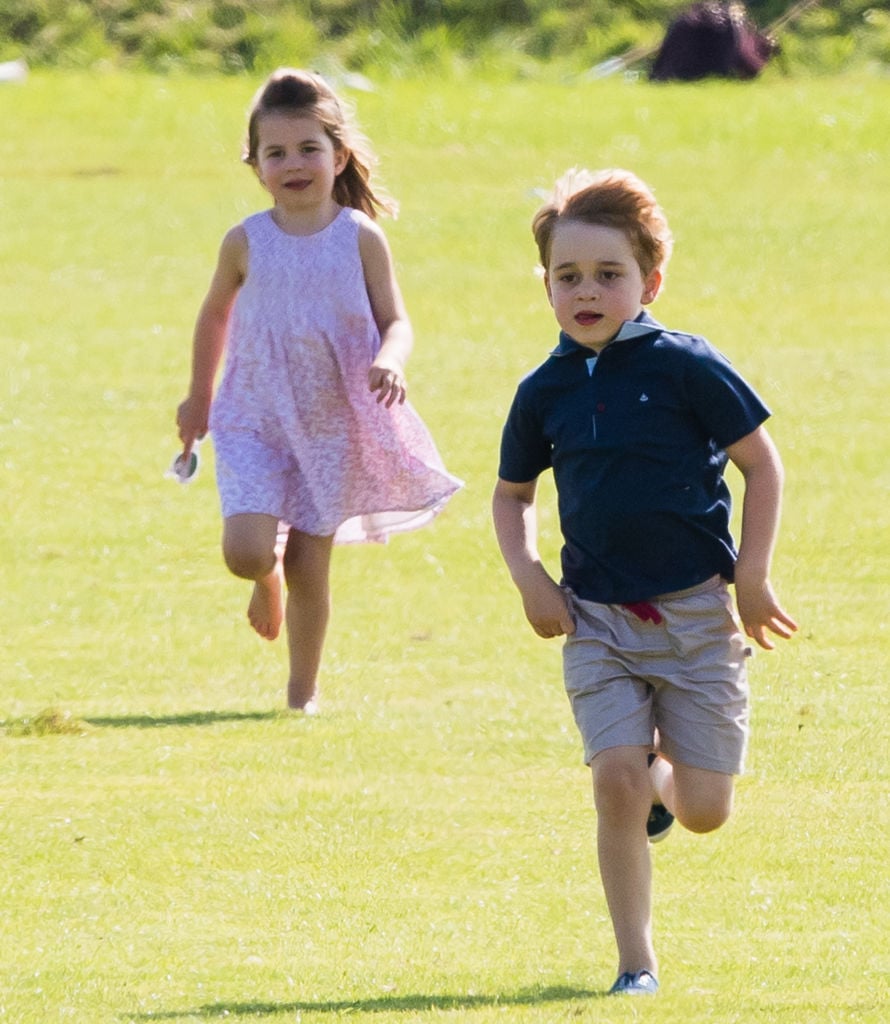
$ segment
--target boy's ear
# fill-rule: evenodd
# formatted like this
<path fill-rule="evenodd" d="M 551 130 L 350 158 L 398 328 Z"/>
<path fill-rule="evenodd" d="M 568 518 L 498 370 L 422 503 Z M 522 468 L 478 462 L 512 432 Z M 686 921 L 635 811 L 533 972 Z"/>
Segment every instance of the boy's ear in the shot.
<path fill-rule="evenodd" d="M 663 283 L 663 275 L 661 271 L 656 268 L 644 279 L 644 288 L 641 299 L 643 305 L 651 304 L 657 296 Z"/>
<path fill-rule="evenodd" d="M 546 292 L 549 304 L 553 307 L 553 301 L 551 289 L 549 276 L 549 272 L 545 269 L 543 273 L 543 279 Z"/>

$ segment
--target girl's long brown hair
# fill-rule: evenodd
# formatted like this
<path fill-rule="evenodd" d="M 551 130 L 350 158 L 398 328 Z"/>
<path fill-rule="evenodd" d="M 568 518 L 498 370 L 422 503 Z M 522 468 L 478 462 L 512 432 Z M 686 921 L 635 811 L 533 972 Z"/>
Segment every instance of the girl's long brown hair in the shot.
<path fill-rule="evenodd" d="M 249 112 L 247 138 L 243 156 L 245 162 L 256 168 L 259 123 L 264 115 L 271 112 L 310 116 L 317 119 L 337 150 L 347 153 L 346 166 L 335 180 L 333 199 L 341 205 L 355 208 L 374 218 L 381 212 L 395 216 L 398 207 L 395 201 L 370 181 L 376 160 L 369 142 L 333 90 L 322 77 L 311 72 L 289 68 L 281 68 L 272 73 L 256 94 Z"/>

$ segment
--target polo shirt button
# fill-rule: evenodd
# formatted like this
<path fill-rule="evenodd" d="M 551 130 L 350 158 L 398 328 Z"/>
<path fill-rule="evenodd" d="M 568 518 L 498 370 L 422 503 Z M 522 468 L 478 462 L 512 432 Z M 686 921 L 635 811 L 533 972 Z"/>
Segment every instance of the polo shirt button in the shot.
<path fill-rule="evenodd" d="M 603 403 L 598 403 L 596 407 L 597 411 L 600 412 L 604 412 L 606 408 L 605 404 Z"/>

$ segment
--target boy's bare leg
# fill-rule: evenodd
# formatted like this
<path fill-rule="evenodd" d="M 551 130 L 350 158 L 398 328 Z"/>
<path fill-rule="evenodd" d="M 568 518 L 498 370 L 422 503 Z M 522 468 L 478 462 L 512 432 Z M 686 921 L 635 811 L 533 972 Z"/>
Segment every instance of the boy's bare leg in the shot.
<path fill-rule="evenodd" d="M 247 613 L 251 625 L 261 637 L 272 641 L 278 636 L 284 616 L 283 574 L 275 552 L 278 521 L 274 516 L 249 513 L 229 517 L 224 521 L 223 550 L 227 566 L 237 576 L 255 581 Z"/>
<path fill-rule="evenodd" d="M 329 572 L 333 537 L 310 535 L 291 529 L 284 553 L 284 574 L 287 587 L 285 617 L 289 648 L 288 707 L 312 712 L 316 710 L 318 678 L 324 642 L 331 611 Z"/>
<path fill-rule="evenodd" d="M 734 779 L 732 775 L 680 764 L 670 765 L 660 756 L 655 760 L 650 771 L 654 788 L 660 800 L 684 827 L 693 832 L 706 833 L 715 830 L 724 824 L 731 814 L 733 802 Z"/>
<path fill-rule="evenodd" d="M 595 802 L 598 816 L 597 839 L 600 873 L 617 943 L 619 957 L 618 974 L 648 970 L 657 978 L 657 962 L 652 941 L 652 893 L 650 849 L 646 832 L 646 823 L 652 803 L 652 789 L 647 766 L 648 750 L 644 747 L 616 747 L 600 752 L 592 762 Z"/>
<path fill-rule="evenodd" d="M 657 754 L 649 767 L 649 773 L 653 791 L 653 802 L 662 804 L 674 815 L 674 793 L 673 766 L 661 754 Z"/>

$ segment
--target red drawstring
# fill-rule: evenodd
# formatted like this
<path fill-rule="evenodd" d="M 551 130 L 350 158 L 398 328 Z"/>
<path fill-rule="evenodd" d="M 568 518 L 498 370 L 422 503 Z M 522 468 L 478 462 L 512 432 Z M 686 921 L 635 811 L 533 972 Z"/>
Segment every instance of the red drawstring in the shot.
<path fill-rule="evenodd" d="M 660 624 L 664 621 L 662 616 L 655 606 L 647 602 L 634 602 L 621 605 L 630 611 L 643 622 L 651 621 L 654 624 Z"/>

